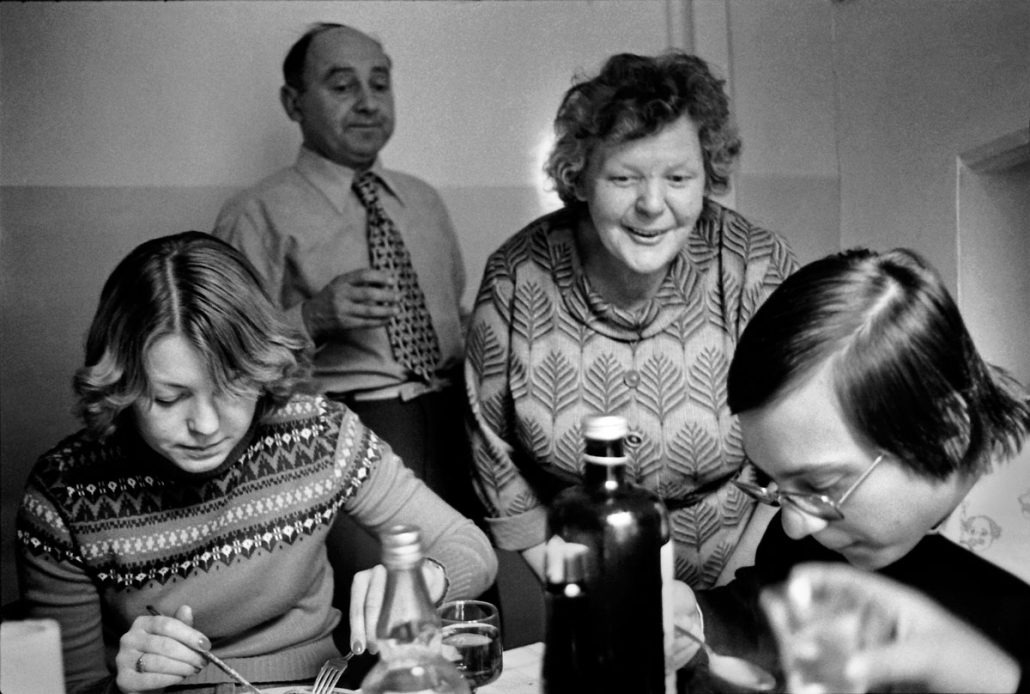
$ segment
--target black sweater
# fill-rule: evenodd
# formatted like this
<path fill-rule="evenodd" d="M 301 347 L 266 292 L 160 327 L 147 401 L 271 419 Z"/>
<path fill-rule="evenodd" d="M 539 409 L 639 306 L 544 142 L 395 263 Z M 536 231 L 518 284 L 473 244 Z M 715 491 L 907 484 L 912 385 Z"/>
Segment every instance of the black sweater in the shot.
<path fill-rule="evenodd" d="M 939 535 L 927 535 L 902 559 L 879 570 L 880 574 L 917 589 L 979 629 L 1021 664 L 1023 676 L 1019 692 L 1027 688 L 1030 665 L 1030 584 Z M 775 672 L 780 671 L 775 642 L 758 604 L 761 588 L 784 581 L 793 566 L 808 562 L 843 562 L 844 556 L 824 547 L 810 537 L 795 541 L 786 537 L 778 514 L 771 522 L 757 549 L 755 565 L 738 571 L 734 580 L 725 586 L 696 593 L 704 614 L 707 641 L 716 651 L 748 657 Z"/>

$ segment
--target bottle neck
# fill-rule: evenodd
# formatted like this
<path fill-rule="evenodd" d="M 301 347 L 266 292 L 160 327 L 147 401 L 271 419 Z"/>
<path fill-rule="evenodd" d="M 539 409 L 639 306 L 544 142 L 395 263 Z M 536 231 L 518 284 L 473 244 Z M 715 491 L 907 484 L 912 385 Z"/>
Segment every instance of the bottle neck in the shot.
<path fill-rule="evenodd" d="M 585 456 L 599 458 L 621 458 L 625 457 L 625 444 L 623 438 L 608 439 L 601 439 L 586 437 L 584 450 Z"/>
<path fill-rule="evenodd" d="M 625 485 L 627 481 L 627 471 L 628 467 L 624 459 L 620 462 L 612 462 L 613 459 L 594 459 L 590 456 L 584 456 L 583 478 L 584 484 L 589 487 L 601 487 L 608 490 L 612 490 Z"/>
<path fill-rule="evenodd" d="M 584 460 L 583 479 L 587 485 L 598 486 L 608 489 L 613 489 L 625 483 L 628 459 L 625 452 L 625 441 L 624 437 L 606 438 L 600 438 L 587 435 L 584 441 Z"/>

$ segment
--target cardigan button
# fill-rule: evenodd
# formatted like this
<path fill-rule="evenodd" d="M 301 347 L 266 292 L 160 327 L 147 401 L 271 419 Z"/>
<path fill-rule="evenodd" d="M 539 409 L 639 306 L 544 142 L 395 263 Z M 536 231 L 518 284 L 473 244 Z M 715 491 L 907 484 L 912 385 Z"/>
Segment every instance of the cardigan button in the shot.
<path fill-rule="evenodd" d="M 632 388 L 636 388 L 640 382 L 640 375 L 638 371 L 634 370 L 628 370 L 624 375 L 623 380 L 626 385 Z"/>

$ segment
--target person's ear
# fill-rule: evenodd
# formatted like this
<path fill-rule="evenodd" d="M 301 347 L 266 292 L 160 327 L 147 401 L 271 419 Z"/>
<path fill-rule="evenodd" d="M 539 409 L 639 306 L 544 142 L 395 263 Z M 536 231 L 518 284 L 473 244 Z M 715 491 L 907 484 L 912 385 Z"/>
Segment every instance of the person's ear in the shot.
<path fill-rule="evenodd" d="M 585 183 L 585 177 L 584 172 L 581 171 L 578 176 L 573 186 L 573 190 L 574 196 L 579 202 L 587 202 L 587 193 Z"/>
<path fill-rule="evenodd" d="M 588 186 L 587 182 L 591 179 L 591 168 L 595 162 L 594 157 L 599 155 L 599 145 L 596 145 L 587 153 L 585 165 L 577 172 L 575 180 L 573 184 L 573 192 L 576 199 L 581 202 L 587 202 L 589 194 Z"/>
<path fill-rule="evenodd" d="M 303 115 L 300 105 L 300 91 L 289 85 L 283 85 L 280 90 L 280 101 L 289 119 L 298 123 L 302 121 Z"/>

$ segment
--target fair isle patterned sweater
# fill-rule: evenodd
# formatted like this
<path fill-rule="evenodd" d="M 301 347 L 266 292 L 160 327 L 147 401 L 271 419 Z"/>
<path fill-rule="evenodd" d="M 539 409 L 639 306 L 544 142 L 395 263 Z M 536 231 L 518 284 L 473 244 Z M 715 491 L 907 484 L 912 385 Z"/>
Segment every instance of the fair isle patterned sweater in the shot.
<path fill-rule="evenodd" d="M 295 681 L 312 678 L 326 658 L 338 654 L 330 637 L 341 616 L 331 605 L 333 582 L 325 547 L 328 528 L 341 509 L 373 532 L 400 521 L 420 525 L 427 555 L 443 566 L 450 584 L 446 599 L 476 596 L 493 581 L 497 561 L 484 534 L 429 491 L 351 410 L 320 397 L 298 396 L 261 417 L 219 469 L 199 476 L 185 473 L 151 450 L 135 434 L 115 434 L 102 444 L 76 433 L 43 456 L 32 470 L 18 519 L 18 551 L 22 594 L 33 618 L 55 618 L 61 625 L 67 693 L 113 690 L 114 659 L 120 637 L 149 604 L 170 615 L 183 603 L 192 606 L 196 627 L 210 639 L 213 651 L 253 682 Z M 215 683 L 227 678 L 211 665 L 183 684 Z"/>
<path fill-rule="evenodd" d="M 498 547 L 522 551 L 546 540 L 546 505 L 560 489 L 577 480 L 581 467 L 581 420 L 587 414 L 617 414 L 626 417 L 630 425 L 631 479 L 660 495 L 669 507 L 676 553 L 676 577 L 699 589 L 713 585 L 736 545 L 755 504 L 727 481 L 745 464 L 738 426 L 727 407 L 725 379 L 735 345 L 749 318 L 769 294 L 798 266 L 785 240 L 707 199 L 700 220 L 652 301 L 639 313 L 628 313 L 606 302 L 591 286 L 582 269 L 575 240 L 576 212 L 568 207 L 538 219 L 505 242 L 488 260 L 469 332 L 466 375 L 472 411 L 471 431 L 480 493 L 488 507 L 488 522 Z"/>

